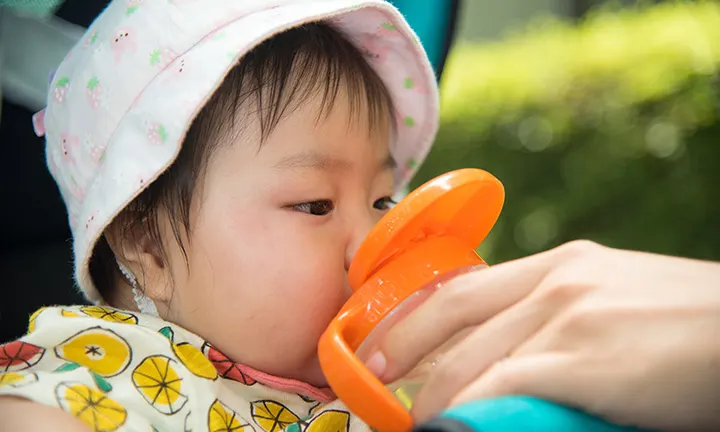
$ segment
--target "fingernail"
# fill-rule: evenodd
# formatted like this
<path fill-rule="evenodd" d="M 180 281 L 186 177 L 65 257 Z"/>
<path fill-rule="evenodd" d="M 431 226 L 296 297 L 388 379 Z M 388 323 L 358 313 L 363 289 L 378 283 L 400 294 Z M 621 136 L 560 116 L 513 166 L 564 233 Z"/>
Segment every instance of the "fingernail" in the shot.
<path fill-rule="evenodd" d="M 380 378 L 385 374 L 387 367 L 387 362 L 386 358 L 382 352 L 378 351 L 371 355 L 365 366 L 377 377 Z"/>

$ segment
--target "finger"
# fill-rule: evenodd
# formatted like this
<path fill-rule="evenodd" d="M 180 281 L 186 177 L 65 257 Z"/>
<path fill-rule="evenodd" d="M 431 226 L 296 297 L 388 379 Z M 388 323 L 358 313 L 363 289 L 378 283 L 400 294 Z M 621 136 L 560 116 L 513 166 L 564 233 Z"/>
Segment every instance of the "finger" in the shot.
<path fill-rule="evenodd" d="M 580 354 L 556 351 L 519 357 L 511 357 L 495 364 L 478 379 L 459 392 L 445 405 L 435 411 L 435 415 L 448 408 L 463 405 L 477 400 L 494 399 L 506 396 L 531 396 L 581 410 L 619 425 L 632 425 L 643 430 L 674 430 L 717 431 L 720 424 L 720 413 L 717 408 L 720 401 L 719 387 L 715 385 L 717 373 L 708 373 L 700 363 L 690 368 L 678 365 L 674 369 L 678 373 L 666 373 L 669 368 L 665 365 L 658 368 L 662 373 L 651 371 L 646 360 L 639 360 L 637 353 L 619 358 L 612 354 L 606 355 Z M 429 418 L 424 412 L 422 417 L 414 412 L 414 417 L 423 421 Z M 699 373 L 689 372 L 700 369 Z"/>
<path fill-rule="evenodd" d="M 623 365 L 606 357 L 602 358 L 555 352 L 523 357 L 514 357 L 497 364 L 478 380 L 466 388 L 453 399 L 448 407 L 462 405 L 476 400 L 491 399 L 512 395 L 532 396 L 569 407 L 576 408 L 615 424 L 638 427 L 642 430 L 717 430 L 717 399 L 704 404 L 706 398 L 696 399 L 693 394 L 678 395 L 670 382 L 659 385 L 656 380 L 643 377 L 638 381 L 636 373 L 629 370 Z M 701 404 L 683 403 L 689 400 L 700 400 Z M 674 381 L 675 377 L 667 377 L 668 381 Z"/>
<path fill-rule="evenodd" d="M 421 390 L 414 402 L 413 415 L 419 420 L 424 421 L 437 414 L 449 404 L 453 397 L 495 363 L 508 356 L 518 346 L 538 332 L 542 327 L 556 312 L 555 308 L 532 299 L 526 299 L 486 322 L 442 356 Z"/>
<path fill-rule="evenodd" d="M 578 371 L 575 357 L 565 353 L 543 353 L 543 354 L 521 357 L 512 357 L 496 363 L 481 376 L 456 394 L 448 403 L 446 407 L 461 405 L 476 400 L 497 398 L 502 396 L 515 395 L 533 396 L 565 404 L 582 404 L 577 394 L 576 386 L 593 391 L 587 380 L 587 372 Z"/>
<path fill-rule="evenodd" d="M 531 341 L 537 339 L 537 334 L 544 334 L 547 327 L 555 325 L 557 316 L 564 316 L 564 312 L 586 296 L 590 288 L 584 285 L 556 284 L 551 276 L 538 283 L 535 291 L 516 304 L 479 326 L 467 337 L 449 349 L 431 374 L 415 402 L 417 409 L 417 415 L 422 417 L 434 415 L 448 403 L 450 399 L 494 364 L 509 355 L 517 356 L 517 351 Z"/>
<path fill-rule="evenodd" d="M 457 394 L 447 406 L 456 406 L 482 399 L 489 399 L 512 395 L 532 396 L 582 410 L 620 424 L 627 424 L 633 409 L 632 404 L 618 405 L 615 401 L 628 399 L 630 387 L 622 384 L 625 378 L 618 368 L 608 367 L 607 358 L 595 359 L 568 353 L 555 352 L 531 356 L 510 358 L 495 365 L 476 381 Z"/>
<path fill-rule="evenodd" d="M 386 382 L 392 381 L 402 376 L 425 357 L 466 327 L 471 327 L 484 322 L 493 316 L 517 303 L 531 293 L 558 260 L 558 254 L 555 249 L 534 256 L 502 264 L 483 270 L 457 277 L 439 290 L 407 317 L 391 328 L 380 344 L 380 352 L 371 357 L 377 365 L 379 355 L 385 371 L 377 371 Z"/>

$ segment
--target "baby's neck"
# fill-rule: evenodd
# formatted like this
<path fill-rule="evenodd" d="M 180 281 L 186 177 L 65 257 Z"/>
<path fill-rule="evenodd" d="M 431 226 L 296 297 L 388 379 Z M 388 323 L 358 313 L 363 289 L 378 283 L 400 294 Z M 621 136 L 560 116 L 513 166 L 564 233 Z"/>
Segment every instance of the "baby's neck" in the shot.
<path fill-rule="evenodd" d="M 123 277 L 119 276 L 113 281 L 113 285 L 109 292 L 103 294 L 103 304 L 114 308 L 136 312 L 140 312 L 133 299 L 134 298 L 131 286 L 127 283 Z"/>

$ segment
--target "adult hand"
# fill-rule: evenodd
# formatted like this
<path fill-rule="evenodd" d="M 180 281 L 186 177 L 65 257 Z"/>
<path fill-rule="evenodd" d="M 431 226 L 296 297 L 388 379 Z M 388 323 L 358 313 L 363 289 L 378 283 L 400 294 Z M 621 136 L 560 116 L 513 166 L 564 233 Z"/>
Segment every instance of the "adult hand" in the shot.
<path fill-rule="evenodd" d="M 429 353 L 460 332 L 471 330 L 466 337 L 443 355 L 414 403 L 413 414 L 417 421 L 424 421 L 448 407 L 473 400 L 513 394 L 535 396 L 582 409 L 618 424 L 658 430 L 720 430 L 720 264 L 608 248 L 580 240 L 537 255 L 466 275 L 449 283 L 388 332 L 368 364 L 386 383 L 400 378 Z"/>

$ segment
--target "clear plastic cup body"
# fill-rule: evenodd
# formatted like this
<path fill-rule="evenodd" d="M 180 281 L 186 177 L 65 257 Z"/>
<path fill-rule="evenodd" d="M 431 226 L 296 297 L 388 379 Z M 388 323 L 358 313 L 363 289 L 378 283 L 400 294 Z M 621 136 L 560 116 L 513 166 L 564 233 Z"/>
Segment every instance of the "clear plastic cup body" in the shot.
<path fill-rule="evenodd" d="M 356 352 L 358 358 L 366 360 L 389 329 L 411 313 L 432 295 L 451 280 L 461 275 L 481 270 L 488 266 L 480 264 L 459 269 L 439 276 L 424 287 L 409 296 L 397 306 L 379 323 L 362 343 Z M 417 364 L 415 368 L 403 377 L 387 386 L 404 406 L 410 410 L 412 403 L 431 370 L 440 359 L 442 355 L 461 340 L 466 335 L 462 333 L 452 338 L 427 356 Z"/>

